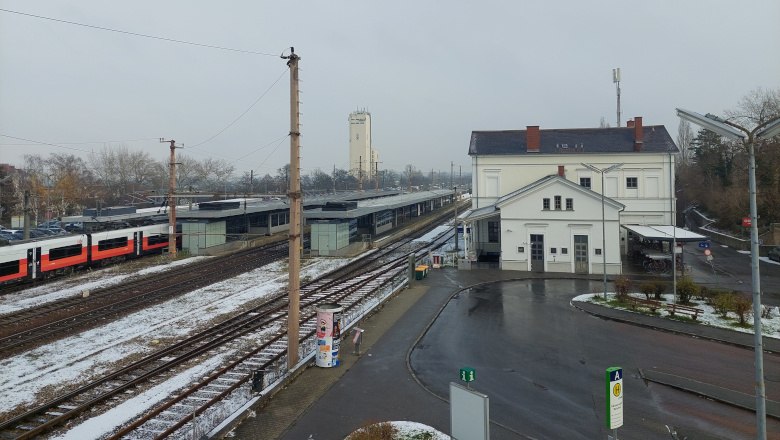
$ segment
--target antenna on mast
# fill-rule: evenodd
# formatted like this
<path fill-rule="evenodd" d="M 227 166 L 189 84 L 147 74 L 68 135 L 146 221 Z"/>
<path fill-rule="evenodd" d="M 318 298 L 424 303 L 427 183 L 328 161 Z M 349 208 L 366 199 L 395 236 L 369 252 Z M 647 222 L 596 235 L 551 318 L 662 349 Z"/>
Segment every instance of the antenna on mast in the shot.
<path fill-rule="evenodd" d="M 616 85 L 617 101 L 617 128 L 621 127 L 621 117 L 620 94 L 620 85 L 621 75 L 620 68 L 615 68 L 612 70 L 613 76 L 613 81 Z"/>

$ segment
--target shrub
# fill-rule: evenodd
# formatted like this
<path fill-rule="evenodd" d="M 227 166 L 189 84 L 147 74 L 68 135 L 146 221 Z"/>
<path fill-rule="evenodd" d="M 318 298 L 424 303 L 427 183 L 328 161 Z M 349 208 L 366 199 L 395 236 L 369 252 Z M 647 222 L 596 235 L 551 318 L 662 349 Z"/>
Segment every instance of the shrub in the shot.
<path fill-rule="evenodd" d="M 666 284 L 660 281 L 655 281 L 654 284 L 654 298 L 657 300 L 662 300 L 662 296 L 663 294 L 666 290 Z"/>
<path fill-rule="evenodd" d="M 647 300 L 650 300 L 651 294 L 652 296 L 655 292 L 655 283 L 649 282 L 645 282 L 640 285 L 640 291 L 645 295 Z"/>
<path fill-rule="evenodd" d="M 698 292 L 699 288 L 693 281 L 690 277 L 682 277 L 677 283 L 677 293 L 680 303 L 685 304 L 690 303 L 691 298 L 695 296 Z"/>
<path fill-rule="evenodd" d="M 614 283 L 616 294 L 619 300 L 624 300 L 627 296 L 632 284 L 631 280 L 627 277 L 623 275 L 616 277 L 613 283 Z"/>
<path fill-rule="evenodd" d="M 738 317 L 740 325 L 746 325 L 746 318 L 751 315 L 752 301 L 742 294 L 734 294 L 734 299 L 732 305 L 732 310 Z"/>
<path fill-rule="evenodd" d="M 364 426 L 348 436 L 348 440 L 393 440 L 397 430 L 388 422 L 383 422 Z"/>
<path fill-rule="evenodd" d="M 725 318 L 730 310 L 732 310 L 733 306 L 734 298 L 734 294 L 726 292 L 720 292 L 714 296 L 713 302 L 713 306 L 718 313 Z"/>
<path fill-rule="evenodd" d="M 700 286 L 699 289 L 697 296 L 697 299 L 704 301 L 706 301 L 709 296 L 711 295 L 711 291 L 708 287 L 704 286 Z"/>

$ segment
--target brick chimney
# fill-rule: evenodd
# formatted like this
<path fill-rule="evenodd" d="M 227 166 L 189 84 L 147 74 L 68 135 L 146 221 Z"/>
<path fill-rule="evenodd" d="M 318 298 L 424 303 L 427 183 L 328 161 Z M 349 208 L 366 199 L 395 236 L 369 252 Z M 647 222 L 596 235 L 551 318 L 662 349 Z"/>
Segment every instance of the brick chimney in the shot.
<path fill-rule="evenodd" d="M 527 152 L 532 153 L 538 153 L 540 146 L 540 131 L 539 126 L 527 126 L 526 134 L 527 148 Z"/>
<path fill-rule="evenodd" d="M 643 144 L 643 132 L 642 117 L 635 117 L 634 120 L 635 121 L 634 126 L 634 152 L 641 152 Z"/>
<path fill-rule="evenodd" d="M 558 176 L 565 177 L 565 167 L 562 165 L 558 165 Z"/>
<path fill-rule="evenodd" d="M 631 119 L 627 121 L 627 127 L 630 128 L 634 128 L 635 125 L 634 120 Z"/>

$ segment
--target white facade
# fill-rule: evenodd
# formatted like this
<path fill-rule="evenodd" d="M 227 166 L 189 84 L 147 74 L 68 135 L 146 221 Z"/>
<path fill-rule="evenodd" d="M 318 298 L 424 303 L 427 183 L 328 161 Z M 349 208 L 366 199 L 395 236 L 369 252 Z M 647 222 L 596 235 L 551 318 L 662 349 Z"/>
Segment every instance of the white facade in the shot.
<path fill-rule="evenodd" d="M 376 164 L 379 160 L 378 153 L 372 146 L 371 119 L 371 114 L 366 111 L 357 111 L 349 114 L 349 173 L 356 177 L 370 178 L 374 176 L 376 168 Z"/>
<path fill-rule="evenodd" d="M 617 239 L 603 241 L 601 199 L 599 195 L 565 179 L 551 176 L 503 198 L 496 205 L 500 211 L 500 261 L 502 269 L 547 272 L 588 273 L 603 273 L 602 267 L 606 257 L 607 273 L 620 273 L 620 247 Z M 607 237 L 616 237 L 619 233 L 619 213 L 623 206 L 607 198 L 604 205 L 604 214 Z M 604 254 L 604 245 L 608 246 Z"/>
<path fill-rule="evenodd" d="M 621 224 L 668 225 L 672 223 L 674 168 L 674 155 L 666 154 L 630 153 L 593 155 L 595 154 L 576 154 L 497 156 L 472 156 L 472 207 L 476 209 L 494 204 L 500 196 L 507 194 L 546 176 L 558 173 L 559 166 L 563 166 L 564 177 L 579 185 L 582 178 L 590 178 L 591 189 L 600 195 L 602 191 L 600 174 L 585 167 L 583 163 L 604 169 L 616 164 L 624 164 L 620 168 L 605 175 L 606 196 L 625 205 L 625 209 L 620 215 Z M 627 178 L 636 178 L 637 188 L 631 188 L 627 186 Z"/>
<path fill-rule="evenodd" d="M 497 261 L 502 269 L 527 271 L 608 274 L 621 274 L 621 257 L 627 250 L 627 233 L 620 225 L 672 225 L 674 217 L 674 155 L 678 150 L 663 126 L 641 127 L 641 118 L 637 118 L 637 125 L 625 128 L 541 130 L 537 126 L 522 130 L 495 132 L 473 132 L 469 154 L 472 159 L 472 212 L 463 220 L 471 230 L 466 258 L 472 261 Z M 616 166 L 614 170 L 603 175 L 585 165 L 601 170 Z"/>

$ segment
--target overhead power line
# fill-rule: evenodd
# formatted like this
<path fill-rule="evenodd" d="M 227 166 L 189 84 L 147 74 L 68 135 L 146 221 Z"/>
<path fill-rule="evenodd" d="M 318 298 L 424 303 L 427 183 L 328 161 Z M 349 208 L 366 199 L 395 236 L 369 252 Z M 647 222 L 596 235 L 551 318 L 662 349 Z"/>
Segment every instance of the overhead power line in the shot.
<path fill-rule="evenodd" d="M 140 139 L 119 140 L 97 141 L 71 142 L 54 142 L 55 144 L 62 145 L 75 145 L 98 144 L 123 143 L 128 142 L 154 141 L 158 141 L 159 138 L 144 138 Z M 29 143 L 0 143 L 0 146 L 23 146 L 30 145 Z"/>
<path fill-rule="evenodd" d="M 277 142 L 279 142 L 274 150 L 275 151 L 281 143 L 283 141 L 290 135 L 288 134 L 282 137 L 275 139 L 264 145 L 262 145 L 248 153 L 232 161 L 234 163 L 239 161 L 255 153 L 256 152 L 266 148 Z"/>
<path fill-rule="evenodd" d="M 134 36 L 188 45 L 207 48 L 250 54 L 276 57 L 280 55 L 256 51 L 238 49 L 220 46 L 193 42 L 151 35 L 116 29 L 93 25 L 81 23 L 49 17 L 0 8 L 0 11 L 35 18 L 94 29 L 124 34 Z"/>
<path fill-rule="evenodd" d="M 46 145 L 60 148 L 78 151 L 89 153 L 91 153 L 91 151 L 73 147 L 69 147 L 61 145 L 40 141 L 29 139 L 12 136 L 0 133 L 0 136 L 5 137 L 12 139 L 24 141 L 29 142 L 36 144 Z"/>
<path fill-rule="evenodd" d="M 237 122 L 244 116 L 259 102 L 264 98 L 267 94 L 281 79 L 287 72 L 285 69 L 280 75 L 249 107 L 238 116 L 231 122 L 226 126 L 218 132 L 209 138 L 188 148 L 195 148 L 199 146 L 209 142 L 217 137 L 227 130 Z"/>
<path fill-rule="evenodd" d="M 274 148 L 259 165 L 254 168 L 261 169 L 262 169 L 263 166 L 268 160 L 277 150 L 282 144 L 290 135 L 288 134 L 278 142 L 276 146 Z"/>

